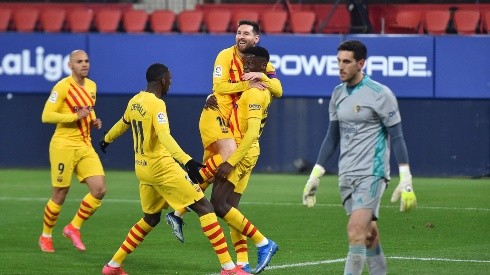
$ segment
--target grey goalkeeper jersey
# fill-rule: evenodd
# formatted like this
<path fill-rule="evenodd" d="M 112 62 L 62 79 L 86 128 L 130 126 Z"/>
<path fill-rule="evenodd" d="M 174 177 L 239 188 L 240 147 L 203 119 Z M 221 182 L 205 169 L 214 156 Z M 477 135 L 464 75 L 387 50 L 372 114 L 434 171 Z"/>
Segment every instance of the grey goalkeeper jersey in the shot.
<path fill-rule="evenodd" d="M 371 175 L 383 177 L 389 180 L 390 170 L 390 147 L 388 133 L 386 128 L 399 123 L 401 119 L 396 98 L 391 90 L 384 85 L 372 80 L 369 76 L 365 75 L 362 80 L 353 90 L 350 94 L 347 90 L 347 85 L 344 83 L 335 87 L 330 100 L 329 109 L 330 121 L 339 121 L 340 135 L 339 175 Z"/>

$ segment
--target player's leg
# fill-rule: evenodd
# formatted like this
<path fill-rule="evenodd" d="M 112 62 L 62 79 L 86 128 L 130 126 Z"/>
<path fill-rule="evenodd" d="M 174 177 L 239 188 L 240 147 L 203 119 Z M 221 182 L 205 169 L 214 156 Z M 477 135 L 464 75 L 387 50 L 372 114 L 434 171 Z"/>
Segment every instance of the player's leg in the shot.
<path fill-rule="evenodd" d="M 81 183 L 86 183 L 89 189 L 89 193 L 84 196 L 77 212 L 70 223 L 63 229 L 63 235 L 71 240 L 74 246 L 79 250 L 84 251 L 85 247 L 81 239 L 80 230 L 86 220 L 88 220 L 97 210 L 101 205 L 101 203 L 106 191 L 105 178 L 101 162 L 95 150 L 91 146 L 81 149 L 77 149 L 75 152 L 75 159 L 79 161 L 75 167 L 75 172 Z"/>
<path fill-rule="evenodd" d="M 379 232 L 376 221 L 372 221 L 370 224 L 370 228 L 367 240 L 366 262 L 369 270 L 369 274 L 374 275 L 385 275 L 387 272 L 386 258 L 385 258 L 383 250 L 380 243 L 379 236 Z"/>
<path fill-rule="evenodd" d="M 248 272 L 251 272 L 251 268 L 249 263 L 247 238 L 242 232 L 238 230 L 233 227 L 229 227 L 230 229 L 230 234 L 231 240 L 234 246 L 235 252 L 237 257 L 236 264 L 242 267 L 242 269 Z M 238 207 L 242 194 L 243 193 L 237 193 L 237 187 L 228 199 L 228 204 L 238 209 Z"/>
<path fill-rule="evenodd" d="M 43 230 L 38 242 L 42 251 L 47 252 L 54 252 L 52 240 L 52 230 L 58 219 L 63 204 L 69 191 L 73 170 L 73 158 L 74 150 L 61 150 L 50 145 L 49 153 L 50 157 L 51 175 L 52 195 L 50 199 L 46 204 L 44 208 Z"/>
<path fill-rule="evenodd" d="M 143 241 L 146 237 L 160 221 L 161 213 L 165 200 L 153 185 L 142 182 L 140 182 L 140 187 L 139 185 L 141 206 L 144 213 L 144 217 L 131 227 L 123 242 L 110 261 L 104 267 L 102 271 L 103 274 L 126 274 L 121 267 L 122 264 L 128 255 L 132 253 Z"/>

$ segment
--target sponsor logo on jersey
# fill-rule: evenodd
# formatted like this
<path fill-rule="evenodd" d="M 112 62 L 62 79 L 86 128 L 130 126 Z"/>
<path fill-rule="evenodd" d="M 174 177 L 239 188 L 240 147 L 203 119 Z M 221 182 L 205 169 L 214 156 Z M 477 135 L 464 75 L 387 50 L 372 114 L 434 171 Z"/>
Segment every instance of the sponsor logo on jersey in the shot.
<path fill-rule="evenodd" d="M 261 110 L 261 105 L 259 104 L 249 104 L 249 110 Z"/>
<path fill-rule="evenodd" d="M 58 97 L 58 93 L 57 91 L 53 91 L 50 95 L 48 101 L 54 103 L 56 102 Z"/>
<path fill-rule="evenodd" d="M 167 118 L 164 112 L 159 112 L 157 115 L 157 120 L 159 124 L 167 123 Z"/>
<path fill-rule="evenodd" d="M 214 68 L 213 77 L 222 77 L 223 68 L 219 65 Z"/>

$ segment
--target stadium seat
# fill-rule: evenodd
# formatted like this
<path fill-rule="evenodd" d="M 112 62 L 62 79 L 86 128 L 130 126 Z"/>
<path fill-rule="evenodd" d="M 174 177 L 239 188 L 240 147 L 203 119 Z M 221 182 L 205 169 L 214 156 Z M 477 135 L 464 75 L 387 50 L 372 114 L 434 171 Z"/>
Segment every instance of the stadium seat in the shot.
<path fill-rule="evenodd" d="M 13 15 L 13 23 L 14 29 L 18 32 L 33 32 L 35 29 L 38 21 L 39 15 L 39 11 L 36 9 L 23 8 L 16 10 Z"/>
<path fill-rule="evenodd" d="M 346 34 L 350 32 L 350 14 L 346 7 L 342 5 L 343 6 L 337 6 L 332 15 L 331 12 L 332 7 L 328 7 L 327 9 L 318 9 L 315 11 L 317 20 L 317 32 L 321 33 L 334 34 Z"/>
<path fill-rule="evenodd" d="M 489 34 L 490 34 L 490 10 L 486 11 L 482 11 L 481 25 L 481 29 L 482 33 L 485 32 Z"/>
<path fill-rule="evenodd" d="M 480 18 L 480 12 L 479 12 L 475 10 L 457 10 L 454 14 L 454 25 L 456 30 L 458 34 L 474 34 L 477 32 L 479 20 Z"/>
<path fill-rule="evenodd" d="M 9 9 L 0 9 L 0 32 L 4 32 L 8 30 L 10 24 L 10 20 L 12 15 L 12 11 Z"/>
<path fill-rule="evenodd" d="M 259 13 L 254 11 L 246 11 L 242 10 L 240 11 L 236 11 L 232 12 L 232 14 L 230 24 L 230 31 L 235 32 L 236 32 L 238 25 L 238 21 L 241 20 L 251 20 L 257 22 L 259 21 Z"/>
<path fill-rule="evenodd" d="M 203 20 L 203 11 L 199 10 L 186 10 L 177 15 L 177 22 L 178 28 L 181 33 L 196 33 L 200 32 L 201 25 Z"/>
<path fill-rule="evenodd" d="M 145 31 L 146 26 L 148 19 L 148 13 L 144 10 L 136 10 L 130 9 L 132 10 L 128 10 L 123 13 L 123 27 L 126 32 L 131 33 L 140 33 Z"/>
<path fill-rule="evenodd" d="M 446 33 L 446 29 L 450 18 L 450 14 L 449 10 L 430 10 L 432 11 L 428 11 L 425 13 L 424 22 L 424 28 L 427 33 L 437 35 L 444 34 Z"/>
<path fill-rule="evenodd" d="M 315 21 L 315 13 L 311 11 L 298 11 L 296 12 L 291 12 L 289 19 L 289 25 L 292 33 L 298 33 L 296 34 L 305 33 L 311 33 L 313 29 Z"/>
<path fill-rule="evenodd" d="M 67 18 L 67 28 L 70 32 L 77 33 L 84 33 L 89 31 L 92 25 L 93 16 L 93 12 L 91 9 L 79 8 L 80 9 L 75 9 L 68 13 Z"/>
<path fill-rule="evenodd" d="M 205 11 L 204 18 L 204 24 L 206 28 L 209 33 L 224 33 L 228 32 L 228 30 L 231 18 L 231 11 L 223 9 L 219 10 L 211 10 Z"/>
<path fill-rule="evenodd" d="M 395 17 L 395 22 L 389 25 L 387 29 L 387 33 L 409 34 L 413 34 L 418 33 L 421 25 L 422 19 L 422 11 L 416 10 L 397 10 Z"/>
<path fill-rule="evenodd" d="M 62 29 L 64 25 L 66 16 L 66 13 L 64 9 L 46 9 L 41 12 L 40 19 L 40 29 L 45 32 L 60 32 Z"/>
<path fill-rule="evenodd" d="M 158 33 L 168 33 L 172 31 L 176 16 L 174 12 L 170 10 L 162 9 L 158 10 L 156 10 L 151 14 L 150 19 L 150 27 L 153 32 Z"/>
<path fill-rule="evenodd" d="M 94 20 L 95 26 L 98 31 L 102 33 L 110 33 L 117 32 L 121 18 L 122 14 L 121 10 L 117 9 L 102 9 L 98 11 L 96 11 Z"/>
<path fill-rule="evenodd" d="M 287 12 L 282 10 L 269 10 L 261 13 L 259 18 L 262 30 L 266 33 L 269 34 L 273 34 L 282 33 L 284 30 L 287 19 Z"/>

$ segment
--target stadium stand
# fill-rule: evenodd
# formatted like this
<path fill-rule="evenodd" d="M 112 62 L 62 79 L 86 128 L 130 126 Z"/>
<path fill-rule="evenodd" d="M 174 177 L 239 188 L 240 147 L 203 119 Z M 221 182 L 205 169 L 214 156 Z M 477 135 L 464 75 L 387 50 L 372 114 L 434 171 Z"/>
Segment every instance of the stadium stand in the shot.
<path fill-rule="evenodd" d="M 122 14 L 121 10 L 117 9 L 103 9 L 96 11 L 94 20 L 95 26 L 98 31 L 102 33 L 110 33 L 117 32 L 121 18 Z"/>
<path fill-rule="evenodd" d="M 126 10 L 128 11 L 124 11 L 122 20 L 123 24 L 123 30 L 129 33 L 141 33 L 145 31 L 148 20 L 148 13 L 144 10 Z"/>
<path fill-rule="evenodd" d="M 259 18 L 259 13 L 255 11 L 235 10 L 233 10 L 232 13 L 230 24 L 230 28 L 229 28 L 231 32 L 236 32 L 239 20 L 247 19 L 248 20 L 252 20 L 258 22 Z"/>
<path fill-rule="evenodd" d="M 12 11 L 9 9 L 0 9 L 0 32 L 4 32 L 8 30 L 10 23 L 10 22 L 12 15 Z"/>
<path fill-rule="evenodd" d="M 414 34 L 419 32 L 421 26 L 422 20 L 422 11 L 416 10 L 397 10 L 395 18 L 395 22 L 389 25 L 387 29 L 387 33 L 404 34 Z"/>
<path fill-rule="evenodd" d="M 424 18 L 424 29 L 426 33 L 436 35 L 446 34 L 446 29 L 449 22 L 450 17 L 450 13 L 449 10 L 430 10 L 425 13 Z"/>
<path fill-rule="evenodd" d="M 177 24 L 178 30 L 182 33 L 196 33 L 200 32 L 202 23 L 203 21 L 203 11 L 199 10 L 185 10 L 177 15 Z"/>
<path fill-rule="evenodd" d="M 455 30 L 456 30 L 458 34 L 475 34 L 480 31 L 478 27 L 480 27 L 478 25 L 480 18 L 480 12 L 473 10 L 457 10 L 454 14 L 454 22 Z"/>
<path fill-rule="evenodd" d="M 289 20 L 289 26 L 292 33 L 301 34 L 311 33 L 313 30 L 314 25 L 315 21 L 315 13 L 311 11 L 294 11 L 290 13 Z"/>
<path fill-rule="evenodd" d="M 39 20 L 40 26 L 40 30 L 44 31 L 45 32 L 61 32 L 64 25 L 66 16 L 66 11 L 63 9 L 55 8 L 51 9 L 50 9 L 42 10 L 40 16 Z"/>
<path fill-rule="evenodd" d="M 82 33 L 89 32 L 91 28 L 93 19 L 93 12 L 91 9 L 85 8 L 77 8 L 69 12 L 67 16 L 67 27 L 68 31 L 75 33 Z"/>
<path fill-rule="evenodd" d="M 14 11 L 13 18 L 13 28 L 18 32 L 34 32 L 37 25 L 39 16 L 39 10 L 34 8 L 24 8 Z"/>
<path fill-rule="evenodd" d="M 175 22 L 176 15 L 173 11 L 164 9 L 159 9 L 161 10 L 155 10 L 150 16 L 150 29 L 155 33 L 171 33 Z"/>
<path fill-rule="evenodd" d="M 262 29 L 265 33 L 269 34 L 273 34 L 282 33 L 284 30 L 286 24 L 287 18 L 287 12 L 282 10 L 269 10 L 261 13 L 259 17 L 259 21 Z"/>
<path fill-rule="evenodd" d="M 483 11 L 481 17 L 481 31 L 486 33 L 490 34 L 490 10 L 486 10 L 488 11 Z"/>
<path fill-rule="evenodd" d="M 231 11 L 230 11 L 226 9 L 222 9 L 218 10 L 214 10 L 204 11 L 204 24 L 206 28 L 206 30 L 210 33 L 224 33 L 228 32 L 229 27 L 231 18 Z"/>
<path fill-rule="evenodd" d="M 316 5 L 315 10 L 317 21 L 316 32 L 320 33 L 335 34 L 345 34 L 349 33 L 350 29 L 350 14 L 345 5 L 335 7 L 331 5 Z"/>

